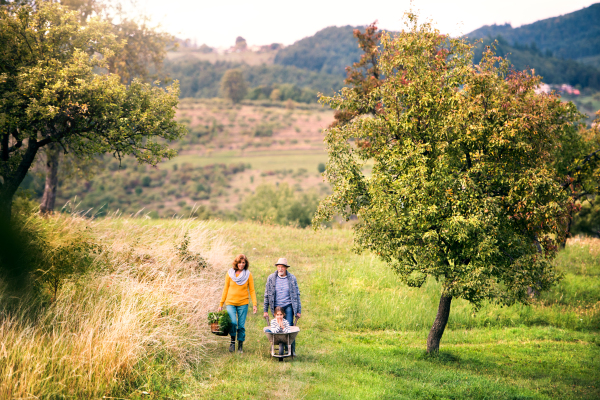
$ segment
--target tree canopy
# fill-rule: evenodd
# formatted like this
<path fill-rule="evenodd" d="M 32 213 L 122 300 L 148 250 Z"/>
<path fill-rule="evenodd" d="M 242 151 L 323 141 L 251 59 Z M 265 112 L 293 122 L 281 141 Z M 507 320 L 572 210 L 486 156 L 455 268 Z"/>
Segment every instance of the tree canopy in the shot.
<path fill-rule="evenodd" d="M 242 73 L 240 69 L 232 69 L 227 71 L 226 71 L 221 80 L 221 91 L 224 97 L 230 99 L 234 103 L 238 103 L 246 96 L 247 90 L 247 86 Z"/>
<path fill-rule="evenodd" d="M 174 155 L 165 142 L 177 139 L 186 131 L 173 120 L 179 91 L 176 83 L 166 89 L 134 79 L 128 87 L 122 84 L 120 75 L 95 72 L 107 69 L 110 58 L 123 48 L 123 42 L 118 41 L 109 23 L 96 19 L 90 19 L 85 27 L 81 25 L 79 15 L 57 4 L 44 2 L 35 6 L 5 6 L 0 11 L 0 90 L 4 95 L 0 103 L 0 214 L 3 219 L 9 218 L 12 198 L 30 167 L 39 149 L 54 142 L 75 154 L 86 156 L 110 152 L 119 158 L 125 155 L 133 155 L 141 162 L 155 164 L 162 159 Z"/>
<path fill-rule="evenodd" d="M 383 34 L 378 66 L 385 79 L 376 87 L 366 93 L 346 87 L 334 97 L 322 97 L 321 102 L 350 113 L 371 107 L 372 113 L 357 116 L 348 123 L 329 128 L 325 133 L 329 159 L 325 175 L 333 187 L 333 194 L 322 202 L 315 218 L 316 223 L 328 220 L 336 213 L 349 217 L 355 213 L 360 221 L 355 227 L 357 249 L 372 250 L 395 269 L 401 281 L 419 288 L 429 276 L 442 283 L 442 291 L 438 313 L 428 339 L 428 352 L 436 352 L 448 318 L 452 298 L 463 298 L 478 306 L 486 299 L 508 305 L 517 302 L 528 303 L 528 287 L 537 291 L 547 289 L 560 278 L 550 263 L 563 237 L 572 199 L 562 186 L 561 177 L 554 168 L 552 156 L 559 146 L 561 137 L 581 116 L 571 103 L 562 103 L 557 96 L 534 93 L 540 79 L 530 71 L 512 71 L 508 62 L 488 48 L 479 64 L 473 65 L 473 46 L 463 39 L 454 39 L 441 34 L 427 23 L 419 24 L 415 15 L 407 13 L 407 30 L 395 35 Z M 370 177 L 362 172 L 367 161 L 374 165 Z"/>

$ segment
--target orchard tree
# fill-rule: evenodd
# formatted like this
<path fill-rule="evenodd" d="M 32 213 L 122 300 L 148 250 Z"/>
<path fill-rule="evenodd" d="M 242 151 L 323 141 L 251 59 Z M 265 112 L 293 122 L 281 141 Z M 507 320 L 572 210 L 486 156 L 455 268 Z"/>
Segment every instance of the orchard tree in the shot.
<path fill-rule="evenodd" d="M 118 52 L 113 52 L 107 60 L 107 68 L 109 72 L 119 75 L 123 84 L 129 84 L 135 77 L 147 81 L 158 78 L 162 69 L 162 65 L 169 44 L 173 42 L 173 37 L 150 26 L 147 19 L 142 16 L 135 19 L 128 18 L 122 10 L 122 5 L 100 0 L 61 0 L 61 4 L 69 9 L 77 12 L 81 24 L 85 25 L 93 16 L 109 23 L 110 33 L 114 35 L 116 41 L 122 44 Z M 61 163 L 66 165 L 67 169 L 78 172 L 87 168 L 89 173 L 89 159 L 78 157 L 73 154 L 68 155 L 68 148 L 63 149 L 55 143 L 51 143 L 46 148 L 44 160 L 46 175 L 44 191 L 40 206 L 40 210 L 43 214 L 52 212 L 54 209 L 60 169 L 63 177 L 70 174 L 65 174 L 65 168 L 60 168 Z M 63 153 L 69 159 L 64 161 Z M 150 73 L 151 69 L 157 73 Z"/>
<path fill-rule="evenodd" d="M 245 96 L 247 92 L 247 87 L 244 79 L 241 70 L 237 69 L 231 69 L 226 71 L 222 78 L 221 83 L 221 92 L 224 97 L 231 100 L 234 103 L 239 103 Z"/>
<path fill-rule="evenodd" d="M 133 155 L 141 162 L 154 165 L 165 157 L 169 158 L 176 154 L 165 144 L 184 135 L 185 129 L 174 121 L 179 91 L 176 83 L 165 90 L 135 79 L 129 86 L 122 85 L 120 76 L 115 74 L 97 74 L 93 70 L 106 68 L 110 57 L 122 48 L 122 44 L 116 40 L 109 23 L 96 19 L 90 20 L 84 28 L 77 13 L 69 11 L 58 4 L 43 2 L 35 6 L 3 7 L 0 11 L 0 90 L 3 94 L 0 105 L 0 220 L 10 221 L 12 198 L 40 150 L 52 144 L 84 158 L 109 152 L 120 158 L 125 155 Z"/>
<path fill-rule="evenodd" d="M 360 218 L 355 228 L 355 247 L 372 251 L 394 268 L 402 281 L 413 287 L 421 287 L 430 276 L 442 284 L 439 308 L 427 340 L 427 352 L 436 353 L 449 317 L 452 298 L 464 298 L 477 307 L 487 300 L 505 305 L 530 302 L 527 287 L 540 291 L 548 288 L 560 278 L 551 262 L 565 233 L 564 224 L 572 201 L 552 163 L 562 136 L 580 116 L 571 103 L 562 103 L 557 96 L 534 93 L 540 79 L 531 72 L 510 71 L 508 62 L 487 49 L 480 64 L 472 65 L 473 46 L 463 40 L 442 35 L 429 24 L 419 24 L 415 14 L 406 14 L 407 29 L 395 37 L 384 33 L 378 61 L 380 73 L 386 78 L 365 96 L 348 87 L 333 97 L 321 97 L 321 102 L 344 112 L 355 113 L 366 108 L 374 111 L 368 114 L 360 113 L 346 124 L 335 126 L 325 131 L 329 158 L 325 174 L 333 188 L 333 194 L 321 202 L 314 220 L 316 226 L 338 213 L 348 218 L 354 213 Z M 362 169 L 367 162 L 372 163 L 372 175 L 365 176 Z"/>

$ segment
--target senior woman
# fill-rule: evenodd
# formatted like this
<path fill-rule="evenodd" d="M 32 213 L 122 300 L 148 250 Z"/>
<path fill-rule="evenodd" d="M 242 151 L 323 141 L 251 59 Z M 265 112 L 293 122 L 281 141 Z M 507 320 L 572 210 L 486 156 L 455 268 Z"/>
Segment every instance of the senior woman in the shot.
<path fill-rule="evenodd" d="M 247 258 L 244 254 L 239 254 L 233 262 L 233 268 L 229 269 L 226 278 L 221 300 L 219 306 L 218 311 L 222 310 L 224 304 L 226 304 L 226 308 L 232 322 L 230 331 L 231 341 L 229 351 L 234 353 L 236 336 L 238 341 L 238 352 L 243 353 L 243 344 L 245 340 L 245 325 L 250 295 L 253 303 L 253 313 L 256 314 L 257 310 L 257 302 L 252 274 L 248 270 L 249 266 L 249 262 Z"/>
<path fill-rule="evenodd" d="M 277 271 L 271 274 L 267 279 L 264 297 L 264 317 L 269 318 L 269 309 L 275 316 L 274 307 L 282 307 L 285 317 L 291 327 L 294 325 L 294 316 L 301 318 L 301 308 L 300 293 L 295 276 L 288 271 L 289 266 L 286 258 L 279 258 L 276 264 Z M 292 344 L 292 352 L 295 356 L 295 340 Z"/>

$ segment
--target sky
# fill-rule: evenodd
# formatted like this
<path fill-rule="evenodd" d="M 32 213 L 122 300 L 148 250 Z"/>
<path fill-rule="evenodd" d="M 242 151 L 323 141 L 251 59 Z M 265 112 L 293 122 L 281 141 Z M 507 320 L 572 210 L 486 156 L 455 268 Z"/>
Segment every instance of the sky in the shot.
<path fill-rule="evenodd" d="M 261 45 L 275 43 L 291 44 L 328 26 L 366 25 L 378 19 L 380 29 L 396 31 L 403 29 L 402 16 L 405 11 L 411 9 L 411 0 L 380 0 L 376 3 L 372 1 L 305 0 L 301 1 L 263 0 L 168 0 L 138 0 L 135 12 L 148 15 L 155 24 L 159 24 L 166 31 L 180 38 L 195 39 L 199 45 L 204 43 L 212 47 L 231 47 L 238 36 L 244 37 L 249 45 Z M 441 32 L 456 36 L 468 33 L 484 25 L 509 23 L 514 27 L 579 10 L 595 2 L 587 0 L 451 0 L 412 0 L 412 10 L 418 10 L 422 19 L 430 18 Z"/>

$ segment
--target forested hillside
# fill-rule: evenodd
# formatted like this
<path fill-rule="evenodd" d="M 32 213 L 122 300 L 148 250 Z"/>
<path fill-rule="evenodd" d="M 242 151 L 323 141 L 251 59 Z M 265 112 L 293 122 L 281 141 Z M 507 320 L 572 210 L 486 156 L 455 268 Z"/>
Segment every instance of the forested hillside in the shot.
<path fill-rule="evenodd" d="M 587 65 L 558 53 L 554 54 L 552 50 L 545 49 L 530 41 L 516 44 L 510 39 L 502 35 L 503 27 L 494 26 L 481 28 L 466 36 L 470 38 L 484 38 L 484 43 L 477 46 L 474 62 L 479 62 L 485 45 L 491 44 L 494 40 L 498 40 L 497 49 L 498 55 L 506 56 L 513 64 L 516 69 L 521 70 L 534 68 L 537 74 L 541 75 L 545 83 L 556 84 L 567 83 L 574 86 L 578 85 L 583 88 L 589 87 L 595 90 L 600 90 L 600 70 L 592 65 Z M 301 40 L 279 51 L 275 59 L 275 63 L 321 72 L 336 73 L 340 76 L 345 76 L 345 67 L 358 60 L 361 53 L 356 41 L 352 34 L 353 28 L 349 26 L 343 27 L 329 27 L 318 32 L 313 36 Z M 572 43 L 574 47 L 583 46 L 586 41 L 582 38 L 596 36 L 598 28 L 589 24 L 581 23 L 581 35 L 567 35 L 562 42 L 566 49 Z M 587 21 L 599 12 L 600 7 L 591 7 L 574 14 L 582 13 L 586 16 L 579 18 Z M 551 35 L 560 35 L 559 30 Z M 568 22 L 574 19 L 568 17 Z M 586 14 L 588 10 L 590 15 Z"/>
<path fill-rule="evenodd" d="M 311 36 L 298 41 L 292 45 L 285 48 L 279 51 L 275 58 L 274 63 L 289 66 L 294 66 L 318 72 L 345 76 L 345 68 L 360 59 L 361 52 L 353 35 L 353 30 L 357 28 L 351 26 L 337 27 L 333 26 L 324 29 Z"/>
<path fill-rule="evenodd" d="M 478 44 L 475 53 L 474 61 L 478 63 L 481 59 L 484 47 L 495 43 L 497 54 L 509 59 L 516 70 L 535 69 L 536 74 L 542 76 L 543 82 L 550 84 L 561 84 L 566 83 L 583 88 L 590 88 L 596 90 L 600 90 L 600 69 L 571 59 L 562 59 L 550 56 L 542 52 L 534 45 L 530 46 L 526 45 L 511 45 L 501 36 L 492 39 L 488 38 L 483 39 L 483 42 Z"/>
<path fill-rule="evenodd" d="M 510 44 L 521 44 L 531 45 L 533 42 L 542 53 L 562 59 L 573 59 L 600 66 L 600 20 L 600 3 L 569 14 L 542 20 L 513 29 L 510 24 L 500 25 L 486 25 L 466 35 L 470 38 L 484 38 L 489 37 L 493 38 L 501 36 Z"/>

